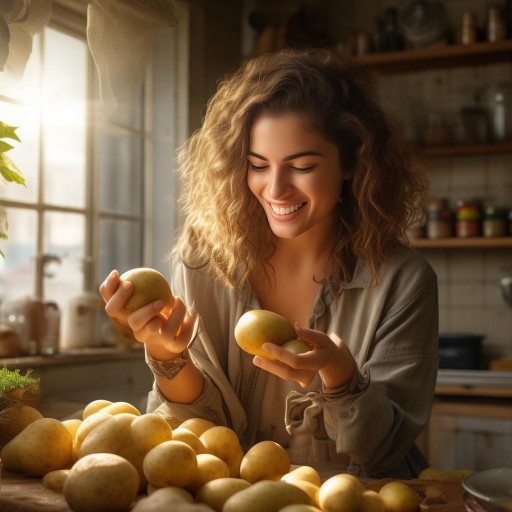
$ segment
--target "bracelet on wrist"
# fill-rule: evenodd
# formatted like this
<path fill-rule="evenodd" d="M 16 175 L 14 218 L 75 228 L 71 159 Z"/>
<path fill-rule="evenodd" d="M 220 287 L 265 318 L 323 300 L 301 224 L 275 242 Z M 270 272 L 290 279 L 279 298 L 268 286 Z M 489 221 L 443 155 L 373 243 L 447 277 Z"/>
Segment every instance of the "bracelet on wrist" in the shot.
<path fill-rule="evenodd" d="M 160 376 L 172 381 L 181 370 L 185 367 L 189 360 L 189 352 L 187 348 L 177 358 L 169 361 L 163 361 L 152 358 L 146 351 L 145 358 L 146 363 L 149 367 L 155 376 Z"/>

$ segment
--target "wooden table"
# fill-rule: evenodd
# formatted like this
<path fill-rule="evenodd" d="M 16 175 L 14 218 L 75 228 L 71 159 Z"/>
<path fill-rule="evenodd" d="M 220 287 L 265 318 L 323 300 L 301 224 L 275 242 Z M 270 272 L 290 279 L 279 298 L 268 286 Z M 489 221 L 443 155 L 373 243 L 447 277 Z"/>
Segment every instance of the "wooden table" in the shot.
<path fill-rule="evenodd" d="M 5 512 L 71 512 L 62 494 L 51 491 L 43 486 L 40 479 L 18 475 L 8 472 L 4 469 L 1 476 L 0 499 L 0 511 Z M 420 511 L 431 512 L 465 512 L 466 510 L 463 504 L 463 490 L 459 482 L 449 482 L 418 480 L 403 480 L 414 489 L 423 499 Z M 389 480 L 378 480 L 366 484 L 368 488 L 378 489 Z"/>

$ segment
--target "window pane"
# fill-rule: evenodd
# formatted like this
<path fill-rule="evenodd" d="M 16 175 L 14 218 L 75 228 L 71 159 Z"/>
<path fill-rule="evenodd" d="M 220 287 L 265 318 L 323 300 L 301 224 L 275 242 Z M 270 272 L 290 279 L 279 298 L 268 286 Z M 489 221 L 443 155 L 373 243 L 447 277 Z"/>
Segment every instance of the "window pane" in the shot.
<path fill-rule="evenodd" d="M 35 212 L 27 210 L 10 208 L 6 210 L 0 206 L 0 217 L 6 213 L 9 224 L 8 239 L 0 241 L 0 248 L 4 254 L 4 258 L 0 257 L 0 302 L 33 295 L 36 245 L 37 217 Z"/>
<path fill-rule="evenodd" d="M 87 47 L 86 42 L 48 28 L 45 33 L 45 51 L 44 58 L 45 70 L 43 78 L 43 132 L 45 167 L 45 180 L 44 197 L 46 203 L 77 207 L 83 207 L 85 203 L 86 141 L 87 119 L 86 115 L 87 87 Z"/>
<path fill-rule="evenodd" d="M 100 249 L 99 282 L 103 281 L 110 271 L 115 268 L 122 272 L 132 268 L 140 266 L 142 259 L 142 244 L 141 227 L 139 223 L 120 221 L 105 220 L 100 222 Z"/>
<path fill-rule="evenodd" d="M 39 79 L 40 73 L 39 58 L 30 58 L 27 64 L 22 81 L 17 85 L 15 98 L 23 104 L 0 103 L 1 116 L 0 120 L 18 128 L 16 132 L 22 143 L 5 140 L 15 147 L 6 154 L 20 170 L 26 180 L 26 187 L 22 187 L 11 184 L 5 184 L 0 180 L 0 198 L 12 199 L 27 202 L 35 202 L 37 198 L 38 184 L 39 149 L 39 109 L 40 105 L 39 92 Z M 35 37 L 33 43 L 33 54 L 37 55 L 39 50 L 40 37 Z"/>
<path fill-rule="evenodd" d="M 142 141 L 138 137 L 126 135 L 114 135 L 102 132 L 100 136 L 99 178 L 100 186 L 100 209 L 104 212 L 112 212 L 131 215 L 142 216 L 143 182 L 142 178 L 143 160 L 143 150 Z"/>
<path fill-rule="evenodd" d="M 85 219 L 83 215 L 55 212 L 47 212 L 44 217 L 45 231 L 44 251 L 45 255 L 58 257 L 61 262 L 50 261 L 45 268 L 49 275 L 44 277 L 43 284 L 43 295 L 45 299 L 56 301 L 62 308 L 70 297 L 77 295 L 83 290 L 84 273 L 83 272 L 85 239 Z"/>

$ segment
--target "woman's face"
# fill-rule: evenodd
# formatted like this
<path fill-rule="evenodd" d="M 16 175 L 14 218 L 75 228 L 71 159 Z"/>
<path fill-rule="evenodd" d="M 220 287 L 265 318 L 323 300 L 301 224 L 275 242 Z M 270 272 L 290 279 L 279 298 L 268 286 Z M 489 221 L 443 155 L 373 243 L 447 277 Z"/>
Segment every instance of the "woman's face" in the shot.
<path fill-rule="evenodd" d="M 295 113 L 286 113 L 278 115 L 262 114 L 255 119 L 250 132 L 250 141 L 248 157 L 248 186 L 265 210 L 271 229 L 276 236 L 282 238 L 295 238 L 312 230 L 329 233 L 336 225 L 334 219 L 344 180 L 351 176 L 342 169 L 337 146 L 326 140 L 313 126 L 306 116 Z"/>

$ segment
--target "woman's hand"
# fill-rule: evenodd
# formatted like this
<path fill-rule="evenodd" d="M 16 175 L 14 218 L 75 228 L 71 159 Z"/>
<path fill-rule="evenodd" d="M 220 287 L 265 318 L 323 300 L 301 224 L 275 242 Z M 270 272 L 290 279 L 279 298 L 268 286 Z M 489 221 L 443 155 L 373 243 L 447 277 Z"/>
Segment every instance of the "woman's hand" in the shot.
<path fill-rule="evenodd" d="M 133 291 L 133 285 L 128 281 L 121 281 L 118 270 L 113 270 L 99 288 L 100 293 L 106 303 L 105 310 L 108 316 L 131 329 L 135 338 L 145 344 L 150 355 L 156 359 L 167 360 L 181 353 L 187 346 L 195 332 L 196 317 L 190 315 L 181 299 L 176 297 L 172 308 L 164 305 L 163 301 L 157 300 L 131 313 L 123 308 Z"/>
<path fill-rule="evenodd" d="M 292 380 L 297 382 L 304 388 L 310 384 L 317 372 L 319 372 L 325 387 L 330 389 L 339 387 L 351 377 L 356 367 L 356 363 L 350 351 L 341 338 L 334 334 L 330 336 L 320 331 L 300 327 L 296 324 L 295 328 L 298 338 L 310 345 L 311 350 L 301 354 L 295 354 L 275 344 L 269 343 L 263 344 L 262 348 L 277 359 L 272 361 L 256 355 L 253 361 L 255 365 L 285 380 Z"/>

